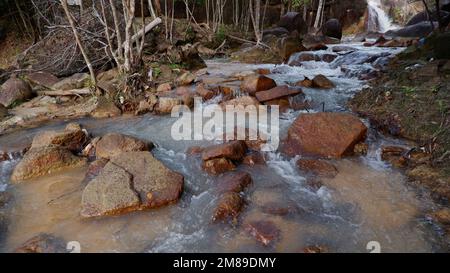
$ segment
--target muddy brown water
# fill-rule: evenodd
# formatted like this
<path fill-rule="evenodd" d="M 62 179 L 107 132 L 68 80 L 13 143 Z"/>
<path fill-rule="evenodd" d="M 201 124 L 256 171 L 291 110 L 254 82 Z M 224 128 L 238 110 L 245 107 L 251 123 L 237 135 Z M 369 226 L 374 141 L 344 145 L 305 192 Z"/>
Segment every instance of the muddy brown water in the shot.
<path fill-rule="evenodd" d="M 78 120 L 92 135 L 97 136 L 110 132 L 118 132 L 154 142 L 158 147 L 152 152 L 170 168 L 185 175 L 185 188 L 181 200 L 176 204 L 168 207 L 113 217 L 90 220 L 81 219 L 79 213 L 85 167 L 65 171 L 17 184 L 10 184 L 9 177 L 13 168 L 19 159 L 0 163 L 0 190 L 10 191 L 15 196 L 9 207 L 9 225 L 4 241 L 0 242 L 0 251 L 9 252 L 30 238 L 42 232 L 49 233 L 69 241 L 79 241 L 83 252 L 299 252 L 305 247 L 313 245 L 326 246 L 331 252 L 368 252 L 366 245 L 372 241 L 380 242 L 382 252 L 436 252 L 445 251 L 444 243 L 424 215 L 434 206 L 429 197 L 409 186 L 403 174 L 381 161 L 379 153 L 382 144 L 409 145 L 399 140 L 387 138 L 369 129 L 369 152 L 367 156 L 353 157 L 334 161 L 340 173 L 334 179 L 323 179 L 323 186 L 316 191 L 307 186 L 306 175 L 296 168 L 295 159 L 289 159 L 276 152 L 267 153 L 267 165 L 250 167 L 242 165 L 237 168 L 251 173 L 254 183 L 245 191 L 246 205 L 237 225 L 223 224 L 211 224 L 211 216 L 218 197 L 214 190 L 214 178 L 202 171 L 200 158 L 185 155 L 186 148 L 196 145 L 206 146 L 212 143 L 205 141 L 175 141 L 170 136 L 171 127 L 176 118 L 148 115 L 138 117 L 124 116 L 112 119 L 96 120 L 87 118 Z M 272 69 L 273 73 L 269 75 L 279 84 L 290 83 L 321 73 L 333 80 L 338 86 L 330 91 L 307 89 L 303 90 L 313 102 L 313 111 L 320 111 L 324 103 L 327 111 L 346 111 L 345 102 L 365 84 L 331 64 L 320 62 L 307 62 L 301 67 L 265 65 L 250 65 L 231 63 L 224 60 L 213 60 L 208 62 L 209 77 L 227 77 L 233 73 L 263 67 Z M 68 121 L 55 121 L 35 128 L 18 131 L 0 137 L 0 150 L 14 150 L 28 145 L 36 133 L 43 130 L 62 128 Z M 254 220 L 268 220 L 273 222 L 281 232 L 277 241 L 269 246 L 263 246 L 248 234 L 243 227 L 248 222 Z M 265 213 L 264 206 L 276 203 L 297 208 L 286 215 L 274 215 Z M 302 111 L 291 111 L 280 116 L 281 136 L 285 135 L 288 127 Z M 400 49 L 365 48 L 359 45 L 351 45 L 368 54 L 398 53 Z M 348 65 L 353 71 L 364 71 L 370 64 Z"/>

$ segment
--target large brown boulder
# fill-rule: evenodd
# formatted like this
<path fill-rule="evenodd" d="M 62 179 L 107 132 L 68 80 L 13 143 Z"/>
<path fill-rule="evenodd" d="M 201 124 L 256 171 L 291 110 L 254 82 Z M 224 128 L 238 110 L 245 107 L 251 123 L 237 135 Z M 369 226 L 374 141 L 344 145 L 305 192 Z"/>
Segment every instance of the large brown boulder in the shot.
<path fill-rule="evenodd" d="M 141 151 L 147 151 L 154 146 L 152 143 L 146 143 L 142 141 L 132 137 L 116 133 L 110 133 L 103 136 L 96 144 L 96 158 L 104 158 L 109 159 L 124 152 Z"/>
<path fill-rule="evenodd" d="M 183 189 L 184 179 L 182 175 L 169 169 L 158 160 L 149 152 L 128 152 L 120 154 L 112 158 L 101 171 L 86 187 L 83 192 L 81 216 L 86 218 L 120 214 L 132 211 L 155 208 L 175 203 L 180 197 Z"/>
<path fill-rule="evenodd" d="M 71 123 L 67 125 L 65 129 L 57 131 L 45 131 L 35 136 L 33 140 L 31 148 L 47 147 L 53 145 L 68 149 L 74 152 L 81 151 L 88 140 L 88 136 L 87 135 L 78 124 Z"/>
<path fill-rule="evenodd" d="M 264 102 L 265 102 L 282 98 L 284 98 L 297 95 L 302 93 L 303 92 L 299 89 L 290 88 L 286 85 L 282 86 L 279 86 L 266 91 L 261 91 L 256 93 L 255 95 L 259 102 L 263 103 Z"/>
<path fill-rule="evenodd" d="M 18 78 L 11 78 L 5 82 L 0 88 L 0 103 L 6 107 L 10 107 L 16 102 L 20 102 L 26 100 L 31 99 L 34 95 L 31 88 L 28 83 Z"/>
<path fill-rule="evenodd" d="M 273 88 L 277 86 L 275 81 L 272 79 L 262 75 L 254 75 L 246 77 L 245 77 L 241 85 L 241 91 L 246 92 L 251 95 L 254 95 L 256 92 L 268 90 Z"/>
<path fill-rule="evenodd" d="M 298 117 L 291 126 L 288 131 L 288 135 L 283 146 L 283 151 L 290 156 L 301 155 L 306 155 L 330 158 L 340 158 L 353 152 L 355 145 L 365 139 L 367 131 L 367 127 L 356 117 L 350 114 L 342 113 L 316 113 L 314 114 L 303 114 Z"/>
<path fill-rule="evenodd" d="M 15 168 L 10 179 L 14 182 L 18 182 L 24 180 L 49 174 L 67 168 L 77 167 L 85 164 L 86 160 L 74 155 L 67 149 L 55 146 L 48 147 L 42 147 L 30 149 L 24 156 L 23 158 Z"/>

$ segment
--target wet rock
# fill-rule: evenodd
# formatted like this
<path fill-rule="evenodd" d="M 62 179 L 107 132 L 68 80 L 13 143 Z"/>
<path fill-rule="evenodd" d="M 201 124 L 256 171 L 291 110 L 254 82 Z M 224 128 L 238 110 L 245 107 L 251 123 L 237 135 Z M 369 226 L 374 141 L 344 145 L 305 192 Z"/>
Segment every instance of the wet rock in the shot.
<path fill-rule="evenodd" d="M 349 46 L 334 46 L 332 49 L 333 52 L 337 53 L 348 52 L 352 52 L 357 50 L 356 48 Z"/>
<path fill-rule="evenodd" d="M 142 141 L 132 137 L 116 133 L 110 133 L 105 135 L 97 142 L 96 147 L 96 158 L 103 158 L 110 159 L 113 157 L 125 152 L 147 151 L 153 148 L 153 143 L 146 143 Z"/>
<path fill-rule="evenodd" d="M 132 211 L 155 208 L 175 203 L 180 197 L 183 189 L 184 180 L 183 176 L 169 169 L 156 159 L 148 152 L 126 152 L 112 158 L 106 165 L 97 177 L 90 182 L 83 191 L 81 216 L 85 218 L 120 214 Z"/>
<path fill-rule="evenodd" d="M 352 153 L 355 145 L 360 142 L 366 137 L 367 127 L 356 117 L 350 114 L 342 113 L 316 113 L 314 114 L 303 114 L 298 117 L 291 126 L 288 131 L 288 136 L 282 148 L 285 153 L 291 156 L 300 155 L 305 155 L 335 158 L 339 158 Z"/>
<path fill-rule="evenodd" d="M 302 253 L 307 253 L 311 254 L 320 253 L 328 253 L 329 251 L 327 247 L 326 246 L 322 246 L 314 245 L 316 246 L 311 246 L 305 247 L 302 251 Z"/>
<path fill-rule="evenodd" d="M 175 106 L 183 105 L 183 98 L 177 97 L 160 97 L 157 105 L 155 110 L 156 110 L 157 113 L 162 114 L 170 114 Z"/>
<path fill-rule="evenodd" d="M 320 57 L 321 61 L 329 63 L 333 62 L 338 56 L 338 55 L 327 53 L 320 55 Z"/>
<path fill-rule="evenodd" d="M 42 233 L 30 239 L 23 244 L 14 251 L 17 253 L 67 253 L 66 244 L 63 239 L 54 236 L 49 234 Z"/>
<path fill-rule="evenodd" d="M 410 26 L 414 25 L 418 23 L 425 22 L 429 23 L 430 19 L 430 18 L 429 14 L 425 11 L 421 12 L 420 12 L 412 17 L 406 24 L 406 26 Z M 441 10 L 440 14 L 442 19 L 448 23 L 450 20 L 450 13 L 445 11 Z M 431 19 L 434 21 L 438 21 L 438 13 L 435 11 L 431 13 Z"/>
<path fill-rule="evenodd" d="M 186 151 L 186 154 L 189 155 L 194 155 L 201 154 L 203 152 L 203 148 L 199 146 L 191 146 L 193 147 L 189 147 Z"/>
<path fill-rule="evenodd" d="M 236 169 L 236 167 L 232 161 L 226 158 L 215 158 L 213 159 L 207 160 L 203 162 L 202 167 L 207 173 L 214 175 L 216 175 L 227 172 L 227 171 L 231 171 Z"/>
<path fill-rule="evenodd" d="M 54 131 L 45 131 L 36 135 L 33 139 L 31 149 L 36 148 L 52 146 L 57 146 L 68 149 L 73 152 L 78 152 L 82 150 L 88 139 L 87 132 L 83 131 L 80 125 L 75 123 L 70 123 L 72 124 L 68 124 L 64 130 Z"/>
<path fill-rule="evenodd" d="M 217 205 L 213 213 L 212 220 L 214 222 L 220 222 L 228 220 L 236 221 L 244 205 L 244 201 L 242 197 L 239 193 L 231 192 L 227 192 L 220 197 Z"/>
<path fill-rule="evenodd" d="M 289 63 L 290 66 L 301 66 L 302 64 L 302 62 L 315 61 L 319 61 L 321 60 L 319 56 L 316 54 L 309 52 L 301 52 L 297 55 L 296 53 L 295 59 L 294 59 L 290 62 Z"/>
<path fill-rule="evenodd" d="M 244 141 L 246 145 L 246 149 L 247 148 L 254 151 L 260 151 L 267 142 L 268 136 L 263 135 L 261 132 L 255 131 L 249 128 L 237 127 L 236 127 L 230 132 L 226 131 L 222 137 L 222 139 L 227 140 L 243 140 L 239 138 L 238 137 L 238 133 L 241 132 L 241 134 L 245 134 L 245 138 Z"/>
<path fill-rule="evenodd" d="M 53 90 L 65 90 L 80 89 L 84 87 L 88 86 L 91 80 L 89 75 L 85 73 L 77 73 L 67 78 L 61 80 L 54 84 L 52 87 Z"/>
<path fill-rule="evenodd" d="M 381 149 L 381 158 L 383 161 L 387 161 L 397 167 L 402 167 L 406 165 L 407 163 L 407 159 L 402 155 L 405 155 L 407 151 L 406 149 L 402 147 L 392 146 L 383 146 Z"/>
<path fill-rule="evenodd" d="M 299 159 L 296 164 L 301 170 L 309 172 L 315 175 L 317 175 L 321 177 L 333 178 L 338 174 L 338 170 L 337 169 L 333 164 L 323 160 L 301 159 Z"/>
<path fill-rule="evenodd" d="M 229 192 L 234 192 L 239 193 L 245 190 L 246 187 L 252 183 L 252 179 L 250 174 L 246 172 L 239 171 L 226 174 L 217 179 L 216 184 L 217 186 L 217 190 L 222 193 Z"/>
<path fill-rule="evenodd" d="M 285 98 L 297 95 L 302 93 L 303 92 L 299 89 L 290 88 L 286 85 L 282 86 L 279 86 L 266 91 L 264 91 L 256 92 L 255 95 L 259 102 L 265 102 L 282 98 Z"/>
<path fill-rule="evenodd" d="M 303 87 L 310 88 L 313 86 L 313 81 L 311 80 L 307 77 L 304 77 L 306 78 L 302 80 L 295 83 L 295 86 L 299 86 Z"/>
<path fill-rule="evenodd" d="M 245 227 L 246 231 L 254 238 L 265 246 L 269 246 L 270 245 L 280 237 L 281 232 L 276 226 L 273 222 L 264 220 L 260 220 L 262 221 L 252 221 L 246 224 Z"/>
<path fill-rule="evenodd" d="M 313 87 L 317 88 L 326 89 L 330 89 L 335 87 L 335 84 L 331 81 L 325 76 L 320 74 L 320 75 L 315 76 L 312 81 L 313 83 Z"/>
<path fill-rule="evenodd" d="M 258 165 L 264 165 L 266 162 L 264 156 L 259 152 L 254 152 L 250 154 L 245 156 L 242 162 L 243 164 L 251 166 Z"/>
<path fill-rule="evenodd" d="M 31 149 L 25 154 L 23 158 L 15 168 L 10 179 L 14 182 L 18 182 L 32 178 L 41 176 L 56 172 L 66 168 L 73 168 L 86 164 L 86 159 L 78 157 L 72 154 L 69 150 L 59 147 L 52 146 L 50 147 L 43 147 Z"/>
<path fill-rule="evenodd" d="M 213 98 L 218 94 L 213 90 L 208 89 L 204 84 L 199 84 L 196 89 L 196 94 L 202 97 L 204 101 L 205 101 L 209 100 Z"/>
<path fill-rule="evenodd" d="M 26 75 L 26 79 L 29 81 L 32 86 L 38 86 L 43 87 L 49 89 L 55 84 L 59 81 L 59 79 L 51 73 L 45 72 L 39 71 L 41 72 L 36 72 L 30 73 Z"/>
<path fill-rule="evenodd" d="M 294 204 L 296 203 L 286 202 L 278 202 L 274 201 L 276 202 L 268 202 L 264 204 L 263 204 L 261 208 L 264 213 L 272 215 L 285 216 L 289 214 L 296 213 L 299 211 L 298 207 Z"/>
<path fill-rule="evenodd" d="M 104 97 L 100 97 L 97 99 L 97 103 L 95 109 L 91 112 L 91 116 L 95 118 L 108 118 L 120 116 L 122 113 L 120 109 L 111 101 Z"/>
<path fill-rule="evenodd" d="M 10 107 L 15 103 L 24 101 L 32 98 L 34 95 L 31 88 L 28 83 L 21 79 L 12 77 L 3 84 L 0 88 L 0 104 L 6 107 Z"/>
<path fill-rule="evenodd" d="M 367 155 L 368 151 L 368 144 L 367 144 L 363 142 L 356 144 L 354 148 L 354 154 L 357 155 Z"/>
<path fill-rule="evenodd" d="M 257 75 L 255 76 L 250 76 L 245 78 L 242 83 L 240 87 L 242 92 L 246 92 L 251 95 L 254 95 L 256 92 L 268 90 L 273 88 L 277 86 L 274 80 L 265 76 L 261 75 Z"/>
<path fill-rule="evenodd" d="M 271 74 L 271 73 L 270 69 L 262 68 L 258 68 L 255 72 L 260 75 L 267 75 Z"/>
<path fill-rule="evenodd" d="M 446 208 L 445 208 L 438 211 L 431 213 L 428 217 L 441 224 L 446 225 L 450 225 L 450 209 Z"/>
<path fill-rule="evenodd" d="M 236 140 L 238 141 L 233 141 L 222 144 L 212 146 L 205 148 L 202 154 L 202 160 L 206 161 L 217 158 L 225 158 L 237 161 L 242 160 L 247 150 L 247 147 L 244 141 L 240 140 Z"/>
<path fill-rule="evenodd" d="M 338 39 L 340 40 L 342 37 L 342 26 L 338 19 L 333 19 L 335 18 L 331 19 L 330 19 L 327 21 L 325 23 L 322 27 L 322 33 L 326 36 Z"/>
<path fill-rule="evenodd" d="M 306 185 L 313 191 L 316 192 L 324 185 L 321 179 L 317 177 L 307 177 L 306 181 Z"/>

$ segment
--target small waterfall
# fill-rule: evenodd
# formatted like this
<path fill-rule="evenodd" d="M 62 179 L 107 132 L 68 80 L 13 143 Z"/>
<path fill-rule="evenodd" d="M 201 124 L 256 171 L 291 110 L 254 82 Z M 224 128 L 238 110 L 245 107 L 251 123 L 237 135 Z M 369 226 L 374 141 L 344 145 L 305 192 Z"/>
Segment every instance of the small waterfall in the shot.
<path fill-rule="evenodd" d="M 367 0 L 368 4 L 368 16 L 367 29 L 368 31 L 385 33 L 385 32 L 390 30 L 396 28 L 387 14 L 382 8 L 382 4 L 381 4 L 380 0 Z"/>

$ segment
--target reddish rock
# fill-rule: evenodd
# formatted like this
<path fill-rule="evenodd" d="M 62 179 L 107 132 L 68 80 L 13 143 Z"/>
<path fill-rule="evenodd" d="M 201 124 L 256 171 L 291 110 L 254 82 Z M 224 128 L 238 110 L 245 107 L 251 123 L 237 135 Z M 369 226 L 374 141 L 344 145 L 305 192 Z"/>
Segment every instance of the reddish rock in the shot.
<path fill-rule="evenodd" d="M 329 47 L 325 44 L 323 43 L 318 43 L 314 44 L 311 44 L 307 46 L 307 50 L 310 51 L 327 50 L 328 48 Z"/>
<path fill-rule="evenodd" d="M 244 205 L 244 201 L 242 197 L 239 193 L 231 192 L 227 192 L 220 197 L 217 205 L 213 213 L 212 222 L 218 222 L 232 219 L 231 220 L 235 221 L 239 215 Z"/>
<path fill-rule="evenodd" d="M 313 87 L 318 88 L 326 89 L 330 89 L 335 87 L 335 84 L 326 77 L 327 76 L 322 75 L 318 75 L 312 80 L 313 83 Z"/>
<path fill-rule="evenodd" d="M 216 183 L 218 191 L 223 193 L 228 192 L 234 192 L 239 193 L 243 191 L 248 185 L 252 183 L 252 179 L 250 174 L 246 172 L 238 171 L 226 174 L 217 179 Z"/>
<path fill-rule="evenodd" d="M 245 138 L 244 142 L 245 142 L 247 148 L 251 150 L 257 151 L 261 150 L 262 146 L 267 143 L 267 141 L 263 139 L 268 139 L 268 137 L 264 138 L 262 134 L 259 132 L 249 129 L 250 128 L 235 127 L 233 131 L 224 133 L 223 138 L 225 140 L 238 140 L 238 132 L 243 129 L 245 134 Z"/>
<path fill-rule="evenodd" d="M 270 69 L 260 68 L 258 68 L 255 72 L 258 74 L 263 75 L 267 75 L 271 74 L 271 73 Z"/>
<path fill-rule="evenodd" d="M 217 95 L 214 91 L 207 88 L 206 88 L 204 84 L 199 84 L 196 89 L 196 94 L 200 96 L 206 101 L 211 99 Z"/>
<path fill-rule="evenodd" d="M 238 141 L 233 141 L 225 143 L 212 146 L 205 148 L 202 154 L 202 159 L 205 161 L 212 159 L 219 158 L 226 158 L 231 160 L 235 160 L 237 161 L 242 159 L 247 151 L 247 147 L 244 141 L 240 140 L 236 140 Z"/>
<path fill-rule="evenodd" d="M 265 102 L 282 98 L 284 98 L 297 95 L 302 93 L 302 91 L 298 89 L 290 88 L 286 85 L 282 86 L 279 86 L 266 91 L 261 91 L 256 93 L 255 95 L 259 102 Z"/>
<path fill-rule="evenodd" d="M 309 172 L 322 177 L 333 178 L 338 174 L 338 171 L 336 167 L 332 164 L 326 161 L 322 160 L 299 159 L 296 164 L 301 170 Z"/>
<path fill-rule="evenodd" d="M 30 83 L 34 86 L 41 86 L 46 88 L 50 88 L 59 81 L 59 79 L 51 73 L 45 72 L 39 71 L 41 72 L 34 72 L 26 75 L 26 77 Z"/>
<path fill-rule="evenodd" d="M 189 155 L 194 155 L 201 154 L 203 152 L 203 148 L 199 146 L 191 146 L 193 147 L 189 147 L 186 151 L 186 154 Z"/>
<path fill-rule="evenodd" d="M 109 159 L 114 156 L 118 155 L 124 152 L 139 151 L 147 151 L 153 147 L 153 143 L 148 144 L 142 141 L 132 137 L 116 133 L 110 133 L 105 135 L 97 142 L 96 147 L 96 154 L 97 158 L 104 158 Z"/>
<path fill-rule="evenodd" d="M 307 246 L 309 247 L 305 247 L 302 251 L 303 253 L 314 254 L 323 253 L 327 253 L 329 252 L 327 247 L 323 246 Z"/>
<path fill-rule="evenodd" d="M 306 184 L 312 191 L 317 192 L 323 185 L 323 183 L 321 179 L 317 177 L 307 177 L 306 182 Z"/>
<path fill-rule="evenodd" d="M 213 175 L 217 175 L 225 172 L 234 170 L 236 167 L 232 161 L 226 158 L 215 158 L 203 162 L 202 167 L 206 172 Z"/>
<path fill-rule="evenodd" d="M 264 213 L 274 215 L 284 216 L 292 213 L 296 213 L 298 212 L 298 208 L 294 203 L 290 203 L 272 202 L 268 202 L 270 203 L 265 203 L 261 208 Z"/>
<path fill-rule="evenodd" d="M 354 154 L 357 155 L 367 155 L 368 151 L 368 144 L 363 142 L 356 144 L 354 148 Z"/>
<path fill-rule="evenodd" d="M 61 239 L 49 234 L 42 233 L 28 240 L 15 250 L 15 253 L 67 253 L 66 247 L 66 243 Z"/>
<path fill-rule="evenodd" d="M 0 102 L 3 106 L 8 107 L 12 106 L 14 103 L 24 101 L 28 99 L 31 99 L 34 95 L 31 88 L 28 83 L 21 79 L 12 77 L 3 84 L 0 88 Z"/>
<path fill-rule="evenodd" d="M 296 84 L 295 82 L 295 86 L 299 86 L 303 87 L 310 88 L 313 86 L 313 81 L 306 77 L 304 78 L 306 79 L 297 82 Z"/>
<path fill-rule="evenodd" d="M 109 161 L 110 160 L 106 159 L 101 158 L 103 159 L 98 159 L 94 161 L 91 163 L 90 164 L 86 172 L 85 176 L 84 181 L 87 182 L 93 179 L 98 176 L 105 166 Z"/>
<path fill-rule="evenodd" d="M 259 152 L 254 152 L 244 157 L 242 163 L 250 166 L 259 165 L 264 165 L 266 162 L 264 156 Z"/>
<path fill-rule="evenodd" d="M 403 156 L 407 151 L 406 149 L 402 147 L 392 146 L 383 146 L 381 149 L 381 160 L 389 162 L 393 165 L 400 168 L 401 167 L 405 166 L 407 163 L 407 158 Z"/>
<path fill-rule="evenodd" d="M 307 114 L 303 114 L 298 117 L 291 126 L 288 131 L 288 136 L 283 146 L 283 151 L 290 156 L 301 155 L 305 155 L 334 158 L 339 158 L 352 153 L 355 145 L 365 139 L 367 131 L 367 127 L 356 117 L 350 114 L 342 113 L 327 113 L 323 113 Z"/>
<path fill-rule="evenodd" d="M 450 209 L 446 208 L 445 208 L 438 211 L 431 213 L 433 214 L 428 215 L 428 217 L 441 224 L 446 225 L 450 225 Z"/>
<path fill-rule="evenodd" d="M 87 132 L 86 134 L 78 124 L 72 123 L 68 124 L 64 130 L 56 131 L 45 131 L 38 134 L 34 137 L 31 148 L 35 148 L 52 146 L 57 146 L 68 149 L 74 152 L 81 151 L 88 140 Z"/>
<path fill-rule="evenodd" d="M 268 90 L 273 88 L 277 86 L 274 80 L 265 76 L 261 75 L 257 75 L 255 76 L 251 76 L 245 77 L 240 87 L 242 92 L 245 92 L 253 96 L 256 92 Z"/>
<path fill-rule="evenodd" d="M 126 152 L 112 158 L 101 171 L 86 187 L 83 192 L 82 199 L 82 203 L 81 216 L 86 218 L 120 214 L 132 211 L 155 208 L 168 205 L 176 202 L 180 197 L 183 189 L 184 179 L 182 175 L 169 169 L 165 166 L 148 152 Z"/>
<path fill-rule="evenodd" d="M 69 150 L 55 146 L 48 147 L 43 147 L 31 149 L 25 154 L 23 158 L 15 168 L 10 179 L 14 182 L 17 182 L 40 176 L 47 175 L 54 172 L 59 171 L 65 168 L 77 167 L 85 164 L 86 160 L 72 154 Z"/>
<path fill-rule="evenodd" d="M 286 112 L 287 110 L 291 108 L 291 106 L 290 102 L 288 98 L 279 98 L 281 99 L 276 99 L 264 102 L 265 105 L 269 105 L 273 106 L 275 105 L 279 106 L 279 109 L 280 113 Z"/>
<path fill-rule="evenodd" d="M 280 235 L 280 231 L 273 222 L 269 221 L 261 220 L 263 221 L 253 221 L 246 224 L 245 227 L 246 231 L 254 238 L 265 246 L 267 246 L 271 244 L 278 239 L 279 239 Z"/>

